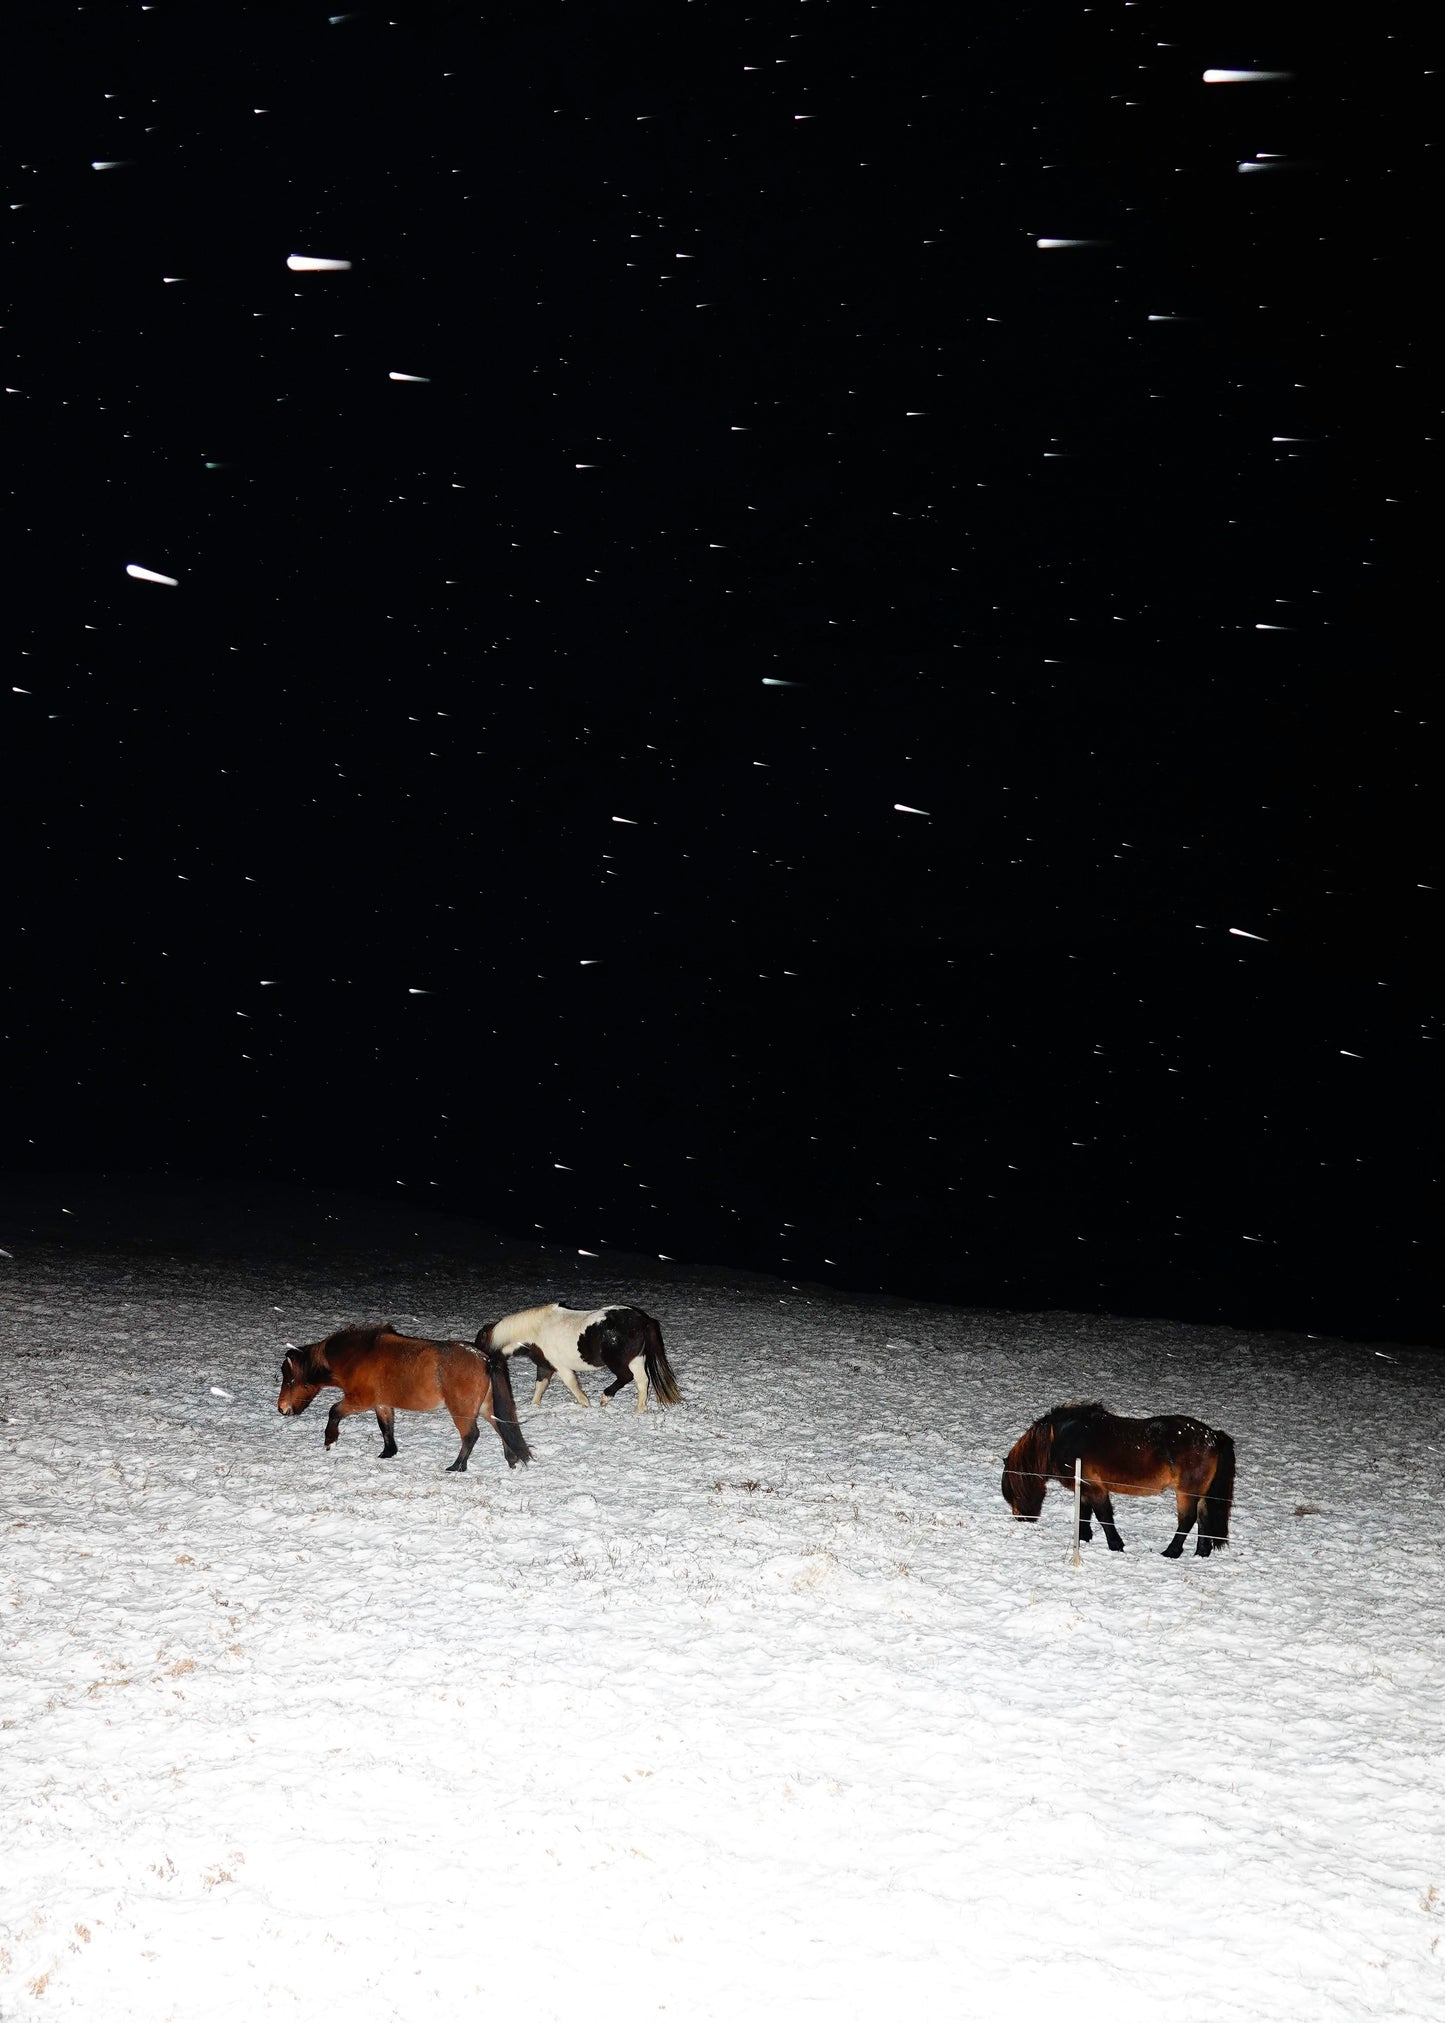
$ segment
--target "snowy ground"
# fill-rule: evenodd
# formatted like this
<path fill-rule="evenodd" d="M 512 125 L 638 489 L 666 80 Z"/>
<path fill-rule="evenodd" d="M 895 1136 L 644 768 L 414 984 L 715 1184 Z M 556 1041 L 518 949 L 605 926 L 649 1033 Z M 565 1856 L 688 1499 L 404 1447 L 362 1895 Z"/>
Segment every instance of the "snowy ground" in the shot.
<path fill-rule="evenodd" d="M 1153 1324 L 861 1303 L 769 1283 L 576 1261 L 495 1244 L 413 1242 L 409 1219 L 352 1250 L 67 1249 L 0 1231 L 0 1475 L 0 2017 L 389 2019 L 502 2013 L 527 2018 L 1026 2018 L 1034 2005 L 1150 2023 L 1436 2016 L 1445 2013 L 1445 1707 L 1441 1593 L 1442 1363 L 1429 1354 Z M 323 1456 L 324 1400 L 297 1423 L 274 1411 L 281 1346 L 366 1317 L 449 1334 L 556 1293 L 574 1302 L 634 1295 L 660 1316 L 686 1404 L 640 1421 L 615 1405 L 583 1413 L 557 1385 L 527 1426 L 535 1463 L 511 1476 L 486 1431 L 466 1477 L 444 1475 L 457 1443 L 445 1418 L 399 1420 L 400 1458 L 382 1467 L 374 1423 L 353 1420 Z M 997 1486 L 1005 1446 L 1043 1408 L 1084 1393 L 1127 1411 L 1187 1409 L 1231 1430 L 1241 1454 L 1234 1549 L 1207 1562 L 1163 1562 L 1172 1503 L 1123 1503 L 1124 1554 L 1068 1565 L 1066 1503 L 1056 1492 L 1036 1528 L 1010 1522 Z"/>

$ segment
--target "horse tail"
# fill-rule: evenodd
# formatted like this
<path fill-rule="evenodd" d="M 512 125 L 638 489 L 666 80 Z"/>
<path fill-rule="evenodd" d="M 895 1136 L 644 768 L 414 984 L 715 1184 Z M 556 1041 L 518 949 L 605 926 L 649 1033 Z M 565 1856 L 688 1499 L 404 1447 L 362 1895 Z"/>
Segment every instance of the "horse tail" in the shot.
<path fill-rule="evenodd" d="M 1229 1542 L 1229 1525 L 1234 1491 L 1236 1458 L 1233 1440 L 1227 1433 L 1216 1430 L 1214 1436 L 1216 1451 L 1215 1473 L 1199 1508 L 1199 1531 L 1201 1536 L 1210 1536 L 1215 1547 L 1225 1547 Z"/>
<path fill-rule="evenodd" d="M 518 1462 L 527 1463 L 532 1457 L 518 1422 L 507 1357 L 500 1351 L 488 1347 L 483 1351 L 489 1374 L 492 1397 L 492 1422 L 502 1441 L 509 1469 L 514 1468 Z"/>
<path fill-rule="evenodd" d="M 650 1316 L 642 1315 L 645 1350 L 645 1366 L 649 1385 L 662 1405 L 669 1405 L 681 1401 L 681 1394 L 667 1356 L 658 1322 Z"/>

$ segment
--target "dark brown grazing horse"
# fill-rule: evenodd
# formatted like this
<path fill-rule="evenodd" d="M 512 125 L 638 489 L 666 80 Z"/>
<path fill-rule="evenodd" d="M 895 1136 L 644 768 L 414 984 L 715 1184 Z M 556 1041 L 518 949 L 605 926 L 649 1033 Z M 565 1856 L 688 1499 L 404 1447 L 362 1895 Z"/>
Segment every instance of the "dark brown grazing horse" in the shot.
<path fill-rule="evenodd" d="M 483 1352 L 464 1342 L 409 1338 L 388 1325 L 341 1329 L 321 1342 L 290 1350 L 282 1363 L 278 1411 L 284 1416 L 299 1416 L 325 1387 L 338 1387 L 343 1395 L 328 1414 L 324 1445 L 329 1450 L 338 1438 L 340 1420 L 361 1412 L 374 1411 L 383 1436 L 382 1460 L 395 1457 L 394 1416 L 396 1410 L 427 1412 L 445 1404 L 461 1437 L 461 1450 L 448 1472 L 465 1472 L 479 1433 L 478 1418 L 483 1415 L 501 1440 L 509 1469 L 532 1458 L 518 1422 L 506 1359 L 497 1351 Z"/>
<path fill-rule="evenodd" d="M 1028 1428 L 1008 1453 L 1002 1478 L 1002 1495 L 1017 1518 L 1033 1522 L 1040 1512 L 1049 1480 L 1072 1489 L 1076 1456 L 1082 1464 L 1080 1539 L 1092 1537 L 1091 1517 L 1098 1517 L 1110 1550 L 1123 1551 L 1123 1542 L 1115 1526 L 1110 1491 L 1147 1496 L 1174 1487 L 1177 1499 L 1177 1530 L 1163 1556 L 1179 1558 L 1189 1529 L 1198 1521 L 1197 1556 L 1208 1556 L 1214 1547 L 1227 1545 L 1235 1476 L 1235 1449 L 1231 1436 L 1189 1417 L 1166 1416 L 1138 1419 L 1115 1416 L 1100 1401 L 1059 1405 Z"/>

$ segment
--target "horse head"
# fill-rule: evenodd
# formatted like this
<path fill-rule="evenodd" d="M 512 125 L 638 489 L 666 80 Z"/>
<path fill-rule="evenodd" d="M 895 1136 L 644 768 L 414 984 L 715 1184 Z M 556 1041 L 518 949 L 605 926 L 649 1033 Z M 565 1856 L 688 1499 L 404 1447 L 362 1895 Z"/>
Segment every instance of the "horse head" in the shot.
<path fill-rule="evenodd" d="M 1053 1427 L 1046 1418 L 1036 1422 L 1015 1442 L 1006 1459 L 1001 1481 L 1001 1493 L 1016 1518 L 1031 1522 L 1039 1516 L 1044 1500 L 1048 1462 L 1053 1440 Z"/>
<path fill-rule="evenodd" d="M 324 1354 L 324 1344 L 313 1344 L 289 1351 L 281 1365 L 281 1382 L 277 1408 L 281 1416 L 299 1416 L 331 1380 Z"/>

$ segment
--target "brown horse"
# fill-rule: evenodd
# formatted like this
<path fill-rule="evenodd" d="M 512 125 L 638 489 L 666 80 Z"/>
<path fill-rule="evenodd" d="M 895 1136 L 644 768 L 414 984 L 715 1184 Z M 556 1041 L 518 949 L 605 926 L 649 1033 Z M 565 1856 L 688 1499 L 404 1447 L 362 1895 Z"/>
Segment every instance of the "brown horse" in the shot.
<path fill-rule="evenodd" d="M 1149 1496 L 1173 1487 L 1177 1498 L 1177 1530 L 1163 1556 L 1179 1557 L 1187 1534 L 1198 1520 L 1197 1556 L 1209 1556 L 1214 1546 L 1227 1546 L 1235 1475 L 1235 1450 L 1231 1436 L 1189 1417 L 1169 1416 L 1136 1419 L 1114 1416 L 1101 1402 L 1076 1402 L 1058 1406 L 1030 1426 L 1008 1453 L 1002 1478 L 1002 1494 L 1016 1517 L 1031 1522 L 1038 1517 L 1049 1480 L 1072 1488 L 1076 1457 L 1082 1464 L 1081 1540 L 1092 1537 L 1091 1517 L 1097 1516 L 1111 1551 L 1124 1550 L 1115 1523 L 1110 1491 Z"/>
<path fill-rule="evenodd" d="M 341 1329 L 321 1342 L 290 1350 L 282 1363 L 278 1411 L 284 1416 L 299 1416 L 325 1387 L 338 1387 L 343 1395 L 328 1414 L 324 1445 L 329 1450 L 338 1438 L 340 1420 L 364 1411 L 374 1411 L 383 1436 L 382 1460 L 395 1457 L 394 1416 L 396 1410 L 427 1412 L 445 1404 L 461 1437 L 461 1450 L 448 1472 L 464 1472 L 478 1437 L 478 1417 L 483 1415 L 501 1440 L 509 1469 L 531 1458 L 519 1425 L 506 1360 L 498 1351 L 481 1351 L 460 1341 L 439 1341 L 407 1337 L 388 1325 Z"/>

